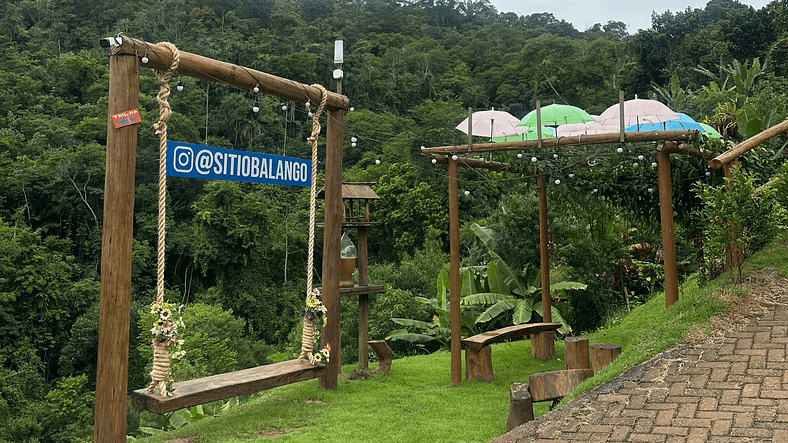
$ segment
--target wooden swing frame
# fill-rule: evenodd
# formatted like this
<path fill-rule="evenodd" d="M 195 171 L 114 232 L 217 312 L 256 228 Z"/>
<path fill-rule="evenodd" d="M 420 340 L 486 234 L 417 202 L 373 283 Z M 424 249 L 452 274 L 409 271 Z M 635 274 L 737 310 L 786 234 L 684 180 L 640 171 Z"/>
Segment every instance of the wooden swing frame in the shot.
<path fill-rule="evenodd" d="M 139 108 L 139 76 L 141 67 L 168 70 L 174 57 L 167 47 L 121 35 L 100 40 L 110 59 L 109 97 L 102 249 L 98 355 L 94 425 L 94 442 L 126 442 L 126 422 L 129 332 L 130 328 L 131 273 L 137 139 L 138 131 L 137 124 L 115 128 L 110 116 Z M 328 323 L 321 336 L 321 345 L 331 343 L 330 361 L 324 366 L 313 366 L 301 361 L 283 362 L 272 368 L 250 372 L 238 371 L 237 375 L 192 380 L 179 387 L 187 394 L 180 397 L 159 397 L 158 406 L 149 405 L 145 409 L 158 409 L 158 413 L 278 386 L 318 377 L 321 389 L 337 389 L 341 361 L 339 287 L 339 259 L 343 211 L 344 207 L 341 198 L 344 113 L 350 107 L 347 96 L 326 91 L 326 143 L 325 204 L 322 279 L 322 300 L 328 311 Z M 178 74 L 225 84 L 250 92 L 257 85 L 261 92 L 300 103 L 320 103 L 321 91 L 314 87 L 251 69 L 181 51 Z M 148 405 L 148 398 L 137 396 L 139 404 Z M 170 403 L 175 409 L 168 409 L 167 398 Z"/>

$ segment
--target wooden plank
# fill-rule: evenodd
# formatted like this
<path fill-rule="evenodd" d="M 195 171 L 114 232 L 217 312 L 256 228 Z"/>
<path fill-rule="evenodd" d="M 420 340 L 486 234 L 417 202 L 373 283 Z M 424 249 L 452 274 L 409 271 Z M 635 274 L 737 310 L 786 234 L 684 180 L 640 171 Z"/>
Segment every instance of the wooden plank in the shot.
<path fill-rule="evenodd" d="M 559 399 L 567 395 L 582 382 L 594 375 L 594 371 L 590 369 L 571 369 L 573 370 L 554 371 L 534 374 L 529 377 L 529 389 L 532 397 L 532 401 L 536 402 Z"/>
<path fill-rule="evenodd" d="M 257 84 L 263 94 L 269 94 L 300 103 L 304 103 L 309 99 L 314 105 L 321 102 L 321 92 L 315 87 L 248 68 L 220 61 L 183 51 L 180 51 L 180 62 L 178 68 L 178 74 L 209 81 L 224 83 L 250 92 Z M 130 55 L 135 55 L 140 58 L 147 54 L 149 62 L 142 66 L 155 69 L 166 70 L 170 67 L 172 59 L 172 52 L 164 46 L 132 38 L 124 35 L 122 45 L 113 47 L 116 53 Z M 330 109 L 349 109 L 349 99 L 343 95 L 328 91 L 326 106 Z"/>
<path fill-rule="evenodd" d="M 678 300 L 678 282 L 674 224 L 673 215 L 670 155 L 658 148 L 656 158 L 657 156 L 658 187 L 661 222 L 661 228 L 663 247 L 664 279 L 664 288 L 666 303 L 666 308 L 669 307 Z"/>
<path fill-rule="evenodd" d="M 561 146 L 578 146 L 594 144 L 616 144 L 620 142 L 620 133 L 581 135 L 577 136 L 542 139 L 540 147 L 540 140 L 517 140 L 494 143 L 477 143 L 473 145 L 473 153 L 517 150 L 547 148 L 555 148 Z M 626 143 L 632 143 L 667 141 L 691 141 L 697 138 L 697 131 L 678 130 L 674 131 L 650 131 L 626 132 Z M 438 154 L 451 155 L 456 152 L 463 152 L 467 150 L 467 144 L 435 147 L 429 147 L 421 150 L 421 154 Z"/>
<path fill-rule="evenodd" d="M 325 369 L 325 365 L 313 365 L 303 360 L 292 360 L 283 362 L 181 382 L 174 383 L 172 396 L 166 398 L 141 388 L 132 393 L 132 404 L 138 409 L 148 411 L 155 414 L 160 414 L 197 405 L 253 393 L 289 384 L 312 379 L 318 377 Z"/>
<path fill-rule="evenodd" d="M 384 286 L 380 285 L 371 285 L 363 286 L 359 285 L 355 285 L 351 287 L 341 287 L 339 291 L 339 295 L 343 297 L 346 296 L 355 296 L 371 294 L 380 293 L 386 292 Z"/>
<path fill-rule="evenodd" d="M 562 325 L 558 323 L 530 323 L 526 324 L 515 325 L 479 334 L 463 339 L 462 342 L 467 348 L 471 348 L 477 352 L 483 347 L 493 343 L 497 343 L 514 338 L 519 338 L 528 335 L 535 334 L 546 331 L 557 331 Z"/>
<path fill-rule="evenodd" d="M 94 442 L 126 442 L 126 408 L 130 314 L 133 224 L 134 207 L 136 152 L 138 125 L 116 128 L 108 117 L 101 265 L 100 308 L 94 420 Z M 111 56 L 110 61 L 108 116 L 139 107 L 139 69 L 135 56 Z"/>

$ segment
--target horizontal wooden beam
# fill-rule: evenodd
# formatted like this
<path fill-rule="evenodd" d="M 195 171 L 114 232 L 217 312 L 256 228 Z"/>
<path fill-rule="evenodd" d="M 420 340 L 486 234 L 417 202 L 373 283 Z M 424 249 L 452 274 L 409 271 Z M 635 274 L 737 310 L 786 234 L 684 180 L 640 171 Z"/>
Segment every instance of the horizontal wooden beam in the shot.
<path fill-rule="evenodd" d="M 149 392 L 145 389 L 135 390 L 132 394 L 132 403 L 135 408 L 157 414 L 161 414 L 184 408 L 253 393 L 296 382 L 304 381 L 318 377 L 325 369 L 324 365 L 313 365 L 303 360 L 292 360 L 278 363 L 181 382 L 174 383 L 172 396 L 165 397 Z"/>
<path fill-rule="evenodd" d="M 788 131 L 788 119 L 765 130 L 735 146 L 723 153 L 712 159 L 709 166 L 714 169 L 718 169 L 733 161 L 743 154 L 764 142 L 784 132 Z"/>
<path fill-rule="evenodd" d="M 562 146 L 576 146 L 594 144 L 620 143 L 620 133 L 610 133 L 608 134 L 598 134 L 571 136 L 555 138 L 548 138 L 541 140 L 541 148 L 554 148 Z M 697 131 L 679 130 L 675 131 L 652 131 L 630 132 L 625 133 L 625 142 L 632 143 L 668 141 L 690 141 L 697 137 Z M 531 149 L 540 149 L 539 140 L 520 140 L 495 143 L 481 143 L 472 145 L 472 153 Z M 421 150 L 421 154 L 449 154 L 461 152 L 468 153 L 468 144 L 456 145 L 426 148 Z"/>
<path fill-rule="evenodd" d="M 304 104 L 307 100 L 316 105 L 320 103 L 321 93 L 318 88 L 252 69 L 212 59 L 180 50 L 180 61 L 177 70 L 178 74 L 205 80 L 224 83 L 250 92 L 258 84 L 261 92 Z M 102 47 L 105 47 L 110 55 L 126 54 L 140 57 L 147 56 L 147 63 L 140 62 L 142 66 L 159 70 L 166 70 L 170 68 L 173 57 L 172 51 L 163 45 L 143 41 L 124 35 L 102 39 Z M 328 109 L 349 109 L 349 99 L 343 95 L 328 91 L 326 105 Z"/>

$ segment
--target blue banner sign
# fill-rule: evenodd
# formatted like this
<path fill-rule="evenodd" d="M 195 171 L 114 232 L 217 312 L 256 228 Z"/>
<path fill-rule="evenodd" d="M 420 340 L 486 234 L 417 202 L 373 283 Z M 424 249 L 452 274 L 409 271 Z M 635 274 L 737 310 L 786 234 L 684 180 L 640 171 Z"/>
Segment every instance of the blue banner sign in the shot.
<path fill-rule="evenodd" d="M 305 187 L 310 186 L 311 172 L 311 161 L 302 159 L 200 145 L 179 142 L 167 141 L 167 176 L 175 176 L 219 180 L 248 182 Z"/>

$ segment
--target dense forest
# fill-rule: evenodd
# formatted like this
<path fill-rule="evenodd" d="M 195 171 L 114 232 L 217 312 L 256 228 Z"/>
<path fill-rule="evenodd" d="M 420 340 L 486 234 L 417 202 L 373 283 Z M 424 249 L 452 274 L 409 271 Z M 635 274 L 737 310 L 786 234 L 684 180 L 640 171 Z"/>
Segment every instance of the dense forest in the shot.
<path fill-rule="evenodd" d="M 187 51 L 309 84 L 318 83 L 334 90 L 334 40 L 345 41 L 343 92 L 354 107 L 345 117 L 344 180 L 371 182 L 380 199 L 371 203 L 372 219 L 382 223 L 369 230 L 370 282 L 385 285 L 387 292 L 371 297 L 370 338 L 379 339 L 402 327 L 392 317 L 431 322 L 436 311 L 417 297 L 434 298 L 449 250 L 446 171 L 420 156 L 420 147 L 462 143 L 468 138 L 454 127 L 467 116 L 467 109 L 500 109 L 522 118 L 539 101 L 572 104 L 596 115 L 617 102 L 621 90 L 627 98 L 652 97 L 720 130 L 729 146 L 785 119 L 788 114 L 788 4 L 776 0 L 758 11 L 735 0 L 710 0 L 705 8 L 653 14 L 651 28 L 630 34 L 625 23 L 611 21 L 581 30 L 547 12 L 525 16 L 499 12 L 486 0 L 134 0 L 126 2 L 55 0 L 0 0 L 0 419 L 0 442 L 67 442 L 91 440 L 96 366 L 105 145 L 107 129 L 108 58 L 98 39 L 122 33 L 151 42 L 168 41 Z M 174 362 L 174 377 L 181 380 L 292 358 L 298 351 L 306 274 L 308 189 L 172 178 L 168 185 L 166 290 L 169 301 L 183 306 L 185 358 Z M 661 290 L 662 271 L 655 170 L 646 166 L 653 161 L 653 145 L 628 146 L 620 156 L 609 146 L 532 154 L 549 179 L 552 270 L 555 279 L 585 283 L 587 290 L 566 290 L 555 296 L 560 314 L 576 332 L 591 330 Z M 169 139 L 308 159 L 307 139 L 311 125 L 305 105 L 176 75 L 185 87 L 173 91 Z M 531 152 L 521 158 L 514 152 L 490 157 L 520 167 L 522 174 L 460 170 L 462 249 L 469 275 L 495 255 L 526 278 L 539 266 L 538 210 Z M 129 391 L 147 385 L 151 362 L 149 305 L 155 298 L 158 143 L 152 126 L 158 114 L 156 77 L 148 70 L 142 70 L 134 233 Z M 674 204 L 680 273 L 708 272 L 716 250 L 704 246 L 703 188 L 723 184 L 722 174 L 696 159 L 673 155 Z M 776 138 L 741 160 L 751 185 L 758 186 L 780 172 L 785 138 Z M 357 356 L 358 309 L 353 300 L 342 299 L 342 351 L 346 363 Z M 441 346 L 438 332 L 433 342 L 391 342 L 398 355 L 434 351 Z M 129 433 L 134 436 L 141 425 L 163 427 L 156 419 L 129 412 Z M 573 157 L 592 151 L 603 160 L 598 168 L 580 167 Z M 752 241 L 765 242 L 771 231 L 761 226 Z M 490 323 L 511 321 L 511 312 L 503 312 Z M 717 142 L 707 148 L 722 151 L 726 144 Z M 476 223 L 490 236 L 481 241 Z M 320 261 L 322 238 L 315 247 Z"/>

